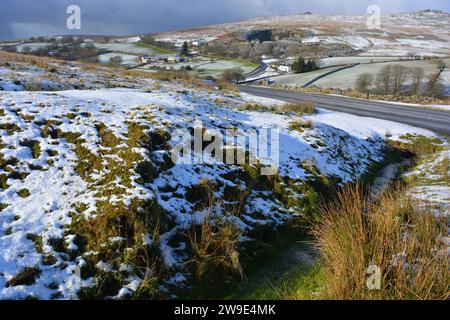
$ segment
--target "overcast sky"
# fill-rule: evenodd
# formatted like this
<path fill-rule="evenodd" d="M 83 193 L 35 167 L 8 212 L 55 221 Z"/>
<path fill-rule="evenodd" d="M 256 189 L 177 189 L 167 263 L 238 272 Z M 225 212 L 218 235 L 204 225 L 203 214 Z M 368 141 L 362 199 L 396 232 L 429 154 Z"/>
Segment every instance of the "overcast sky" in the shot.
<path fill-rule="evenodd" d="M 391 13 L 411 11 L 428 8 L 450 11 L 450 0 L 428 0 L 424 1 L 406 0 L 314 0 L 310 1 L 300 0 L 37 0 L 1 0 L 0 7 L 0 39 L 9 39 L 43 35 L 78 34 L 99 34 L 112 35 L 139 34 L 173 30 L 206 25 L 240 20 L 251 17 L 292 14 L 308 11 L 325 14 L 365 14 L 367 7 L 372 4 L 379 5 L 384 13 Z M 72 32 L 65 27 L 67 18 L 66 9 L 71 4 L 79 5 L 82 13 L 82 29 Z"/>

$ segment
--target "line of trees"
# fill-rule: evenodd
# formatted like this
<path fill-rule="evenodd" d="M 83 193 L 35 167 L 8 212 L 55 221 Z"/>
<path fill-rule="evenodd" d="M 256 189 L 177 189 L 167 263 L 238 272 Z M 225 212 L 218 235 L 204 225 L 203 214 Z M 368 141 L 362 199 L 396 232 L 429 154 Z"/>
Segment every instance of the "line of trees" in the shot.
<path fill-rule="evenodd" d="M 123 58 L 120 56 L 114 56 L 109 59 L 109 65 L 113 67 L 117 67 L 121 66 L 123 62 Z"/>
<path fill-rule="evenodd" d="M 139 42 L 146 44 L 155 46 L 159 48 L 171 51 L 175 51 L 176 48 L 175 47 L 171 42 L 162 41 L 158 41 L 153 37 L 155 36 L 148 35 L 146 36 L 141 36 L 141 41 Z"/>
<path fill-rule="evenodd" d="M 384 95 L 393 95 L 398 97 L 402 95 L 423 96 L 428 96 L 436 98 L 442 98 L 445 94 L 445 86 L 439 80 L 440 75 L 445 65 L 438 65 L 438 70 L 430 75 L 426 76 L 424 70 L 418 67 L 412 68 L 408 68 L 400 64 L 386 65 L 375 75 L 368 73 L 361 74 L 356 81 L 356 90 L 369 96 L 371 92 Z"/>
<path fill-rule="evenodd" d="M 310 59 L 306 60 L 302 57 L 299 57 L 297 61 L 292 65 L 292 68 L 293 72 L 297 74 L 302 73 L 313 71 L 319 69 L 319 65 L 318 61 L 314 59 Z"/>

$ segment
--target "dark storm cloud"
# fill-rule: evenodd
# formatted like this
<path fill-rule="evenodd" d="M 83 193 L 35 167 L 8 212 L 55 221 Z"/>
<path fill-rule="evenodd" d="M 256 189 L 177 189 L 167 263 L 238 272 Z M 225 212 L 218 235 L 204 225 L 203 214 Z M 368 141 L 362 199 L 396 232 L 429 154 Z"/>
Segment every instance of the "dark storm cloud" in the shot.
<path fill-rule="evenodd" d="M 320 0 L 311 1 L 291 0 L 168 0 L 162 1 L 152 0 L 7 0 L 2 0 L 0 15 L 0 39 L 24 37 L 30 36 L 75 33 L 80 34 L 139 34 L 179 29 L 238 20 L 251 17 L 297 13 L 307 11 L 312 11 L 318 13 L 365 13 L 367 7 L 372 4 L 378 4 L 384 12 L 392 12 L 409 11 L 426 8 L 440 9 L 448 11 L 450 7 L 448 0 L 429 0 L 425 2 L 402 0 Z M 66 27 L 66 8 L 72 4 L 80 5 L 82 12 L 82 31 L 70 32 Z"/>

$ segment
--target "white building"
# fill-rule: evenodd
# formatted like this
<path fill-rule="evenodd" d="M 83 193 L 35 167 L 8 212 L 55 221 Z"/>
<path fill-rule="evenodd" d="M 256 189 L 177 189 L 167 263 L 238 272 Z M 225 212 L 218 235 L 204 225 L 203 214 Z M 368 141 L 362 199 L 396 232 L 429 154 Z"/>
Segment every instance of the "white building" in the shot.
<path fill-rule="evenodd" d="M 279 71 L 284 72 L 291 72 L 292 68 L 292 66 L 290 65 L 279 65 L 278 68 Z"/>
<path fill-rule="evenodd" d="M 140 58 L 142 63 L 149 63 L 155 61 L 155 58 L 151 56 L 143 56 Z"/>

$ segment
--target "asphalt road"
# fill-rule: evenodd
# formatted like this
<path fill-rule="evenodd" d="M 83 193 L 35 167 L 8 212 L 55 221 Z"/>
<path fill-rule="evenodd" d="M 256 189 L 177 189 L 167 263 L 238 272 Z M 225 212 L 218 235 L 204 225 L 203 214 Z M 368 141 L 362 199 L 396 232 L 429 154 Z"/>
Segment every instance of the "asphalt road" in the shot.
<path fill-rule="evenodd" d="M 262 62 L 261 62 L 259 66 L 259 67 L 252 71 L 246 74 L 245 77 L 246 79 L 251 78 L 253 79 L 259 77 L 257 76 L 261 76 L 267 70 L 268 66 L 268 65 Z M 245 79 L 242 83 L 246 83 Z M 250 81 L 254 81 L 256 80 L 252 80 Z"/>
<path fill-rule="evenodd" d="M 359 116 L 376 118 L 410 125 L 434 131 L 434 132 L 450 136 L 450 112 L 424 109 L 424 108 L 399 105 L 385 102 L 380 102 L 336 96 L 319 94 L 301 93 L 277 89 L 252 86 L 242 85 L 238 87 L 243 92 L 257 96 L 275 99 L 290 102 L 303 102 L 308 101 L 317 104 L 318 107 L 325 109 L 347 113 Z"/>

